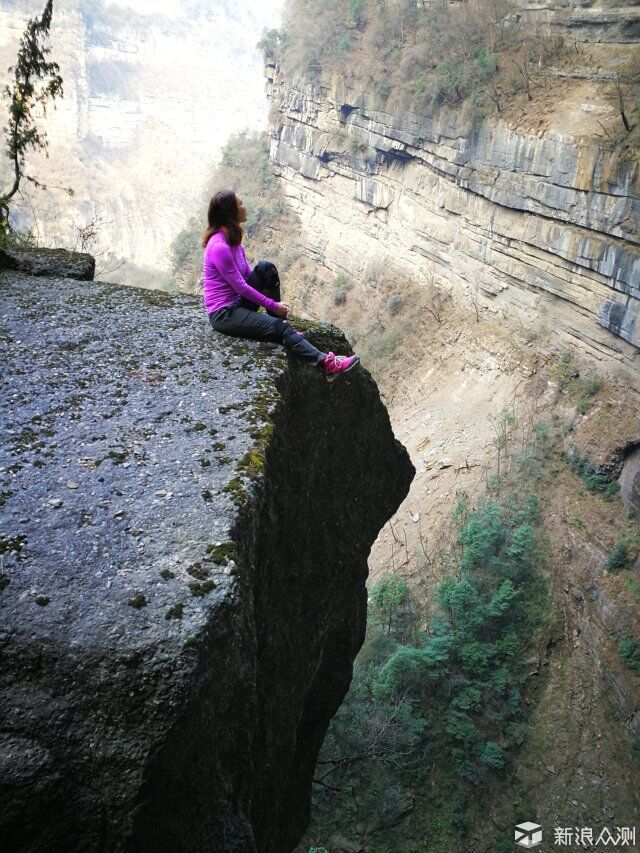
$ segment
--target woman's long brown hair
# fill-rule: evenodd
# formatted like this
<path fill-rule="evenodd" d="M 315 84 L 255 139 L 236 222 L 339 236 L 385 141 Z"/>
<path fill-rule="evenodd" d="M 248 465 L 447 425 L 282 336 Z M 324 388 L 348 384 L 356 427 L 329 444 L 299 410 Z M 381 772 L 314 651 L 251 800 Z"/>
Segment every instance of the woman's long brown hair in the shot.
<path fill-rule="evenodd" d="M 238 207 L 236 193 L 231 190 L 225 189 L 216 193 L 210 200 L 207 217 L 208 225 L 204 233 L 202 244 L 204 249 L 212 235 L 220 230 L 223 225 L 228 229 L 228 241 L 231 246 L 237 246 L 242 242 L 243 231 L 238 222 Z"/>

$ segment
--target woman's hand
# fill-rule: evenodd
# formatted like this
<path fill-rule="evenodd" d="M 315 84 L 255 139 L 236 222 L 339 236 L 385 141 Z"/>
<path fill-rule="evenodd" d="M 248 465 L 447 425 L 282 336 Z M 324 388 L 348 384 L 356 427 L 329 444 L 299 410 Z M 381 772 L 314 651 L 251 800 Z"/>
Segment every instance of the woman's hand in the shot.
<path fill-rule="evenodd" d="M 275 307 L 275 312 L 278 316 L 282 317 L 286 317 L 288 313 L 289 309 L 288 305 L 284 303 L 278 303 L 276 309 Z"/>

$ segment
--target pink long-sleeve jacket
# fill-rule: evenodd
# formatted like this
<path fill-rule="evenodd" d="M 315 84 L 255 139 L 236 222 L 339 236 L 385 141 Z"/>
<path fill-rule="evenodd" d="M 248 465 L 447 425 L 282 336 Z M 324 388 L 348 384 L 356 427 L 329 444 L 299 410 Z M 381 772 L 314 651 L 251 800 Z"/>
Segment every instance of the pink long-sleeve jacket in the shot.
<path fill-rule="evenodd" d="M 208 313 L 238 302 L 243 297 L 274 312 L 278 304 L 249 285 L 246 280 L 251 272 L 242 244 L 235 247 L 230 246 L 223 231 L 217 231 L 209 240 L 204 252 L 203 267 L 204 278 L 203 283 L 203 295 L 205 308 Z"/>

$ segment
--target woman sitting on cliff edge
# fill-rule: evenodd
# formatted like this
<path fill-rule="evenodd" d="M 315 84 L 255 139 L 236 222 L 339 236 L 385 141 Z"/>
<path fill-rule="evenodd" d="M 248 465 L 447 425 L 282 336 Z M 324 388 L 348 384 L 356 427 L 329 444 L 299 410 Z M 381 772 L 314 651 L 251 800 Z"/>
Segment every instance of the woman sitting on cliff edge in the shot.
<path fill-rule="evenodd" d="M 204 258 L 203 264 L 204 278 L 203 290 L 204 304 L 213 329 L 227 335 L 283 344 L 292 354 L 321 369 L 329 382 L 338 375 L 347 372 L 359 362 L 359 356 L 337 356 L 330 352 L 326 354 L 317 349 L 287 322 L 288 306 L 280 301 L 279 280 L 274 264 L 260 262 L 252 272 L 241 244 L 243 233 L 240 223 L 246 221 L 246 208 L 232 190 L 221 190 L 212 197 L 208 210 L 208 225 L 203 238 Z M 258 313 L 259 306 L 263 306 L 270 314 Z"/>

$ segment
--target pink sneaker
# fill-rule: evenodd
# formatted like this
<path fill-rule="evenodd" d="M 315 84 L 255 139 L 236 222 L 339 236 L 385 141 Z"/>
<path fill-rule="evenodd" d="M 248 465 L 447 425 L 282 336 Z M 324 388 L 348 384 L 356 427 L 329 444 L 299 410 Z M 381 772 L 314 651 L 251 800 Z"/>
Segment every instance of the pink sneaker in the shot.
<path fill-rule="evenodd" d="M 349 356 L 335 356 L 333 352 L 329 352 L 320 363 L 320 367 L 324 373 L 328 381 L 331 382 L 340 374 L 348 371 L 354 367 L 360 360 L 357 355 Z"/>

